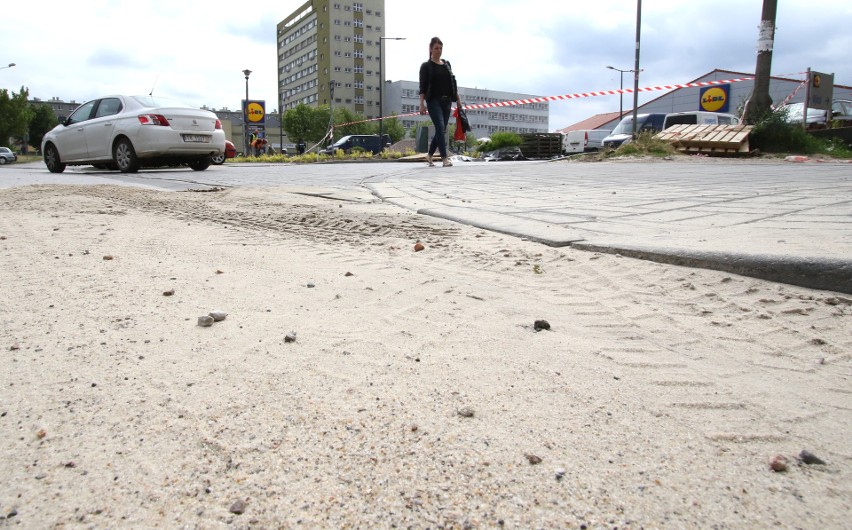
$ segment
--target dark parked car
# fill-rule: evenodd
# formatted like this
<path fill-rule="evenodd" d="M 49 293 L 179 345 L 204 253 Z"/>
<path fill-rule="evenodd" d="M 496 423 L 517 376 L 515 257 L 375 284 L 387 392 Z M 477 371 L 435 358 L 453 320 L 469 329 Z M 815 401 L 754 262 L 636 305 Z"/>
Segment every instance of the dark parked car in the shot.
<path fill-rule="evenodd" d="M 5 163 L 13 162 L 17 160 L 17 156 L 12 150 L 7 147 L 0 147 L 0 165 L 7 164 Z"/>
<path fill-rule="evenodd" d="M 324 152 L 332 155 L 338 150 L 342 150 L 348 154 L 354 149 L 360 148 L 361 150 L 377 154 L 390 145 L 391 141 L 389 135 L 385 134 L 380 139 L 379 135 L 354 135 L 344 136 L 332 145 L 326 148 Z"/>

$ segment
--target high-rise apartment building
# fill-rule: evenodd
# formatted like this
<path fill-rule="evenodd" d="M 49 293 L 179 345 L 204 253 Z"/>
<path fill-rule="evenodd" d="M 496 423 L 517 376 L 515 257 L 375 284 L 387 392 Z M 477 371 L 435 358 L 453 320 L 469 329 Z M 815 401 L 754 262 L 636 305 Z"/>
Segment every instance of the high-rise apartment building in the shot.
<path fill-rule="evenodd" d="M 319 0 L 308 0 L 292 14 L 277 25 L 279 98 L 284 111 L 300 104 L 341 106 L 370 118 L 379 117 L 381 42 L 385 24 L 384 0 L 339 1 Z"/>

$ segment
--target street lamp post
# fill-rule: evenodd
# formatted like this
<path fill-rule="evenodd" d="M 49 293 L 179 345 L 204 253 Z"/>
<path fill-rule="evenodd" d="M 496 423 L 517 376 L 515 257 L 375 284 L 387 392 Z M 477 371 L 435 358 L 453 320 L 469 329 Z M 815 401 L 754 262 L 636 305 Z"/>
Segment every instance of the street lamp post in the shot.
<path fill-rule="evenodd" d="M 249 144 L 249 123 L 248 114 L 249 92 L 249 77 L 252 71 L 248 69 L 242 71 L 245 77 L 245 98 L 243 111 L 244 117 L 244 156 L 248 156 Z"/>
<path fill-rule="evenodd" d="M 279 144 L 280 154 L 283 154 L 284 150 L 283 141 L 283 115 L 284 111 L 285 97 L 282 92 L 279 99 Z"/>
<path fill-rule="evenodd" d="M 334 97 L 334 93 L 336 82 L 334 79 L 331 79 L 329 85 L 329 105 L 330 117 L 328 129 L 329 145 L 332 145 L 334 142 L 334 111 L 333 107 Z"/>
<path fill-rule="evenodd" d="M 606 66 L 607 69 L 609 69 L 620 72 L 620 104 L 619 119 L 623 118 L 623 74 L 629 72 L 634 72 L 634 69 L 622 69 L 616 68 L 612 66 Z"/>
<path fill-rule="evenodd" d="M 384 80 L 382 70 L 382 65 L 384 61 L 383 52 L 383 42 L 386 40 L 406 40 L 406 38 L 394 37 L 379 37 L 380 43 L 379 70 L 379 108 L 379 130 L 380 142 L 382 142 L 382 151 L 385 147 L 383 141 L 383 96 Z"/>

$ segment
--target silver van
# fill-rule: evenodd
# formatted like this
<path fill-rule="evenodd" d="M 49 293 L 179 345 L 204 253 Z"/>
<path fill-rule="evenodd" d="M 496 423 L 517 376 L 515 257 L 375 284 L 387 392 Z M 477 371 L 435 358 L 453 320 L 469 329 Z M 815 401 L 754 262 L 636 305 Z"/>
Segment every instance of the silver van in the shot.
<path fill-rule="evenodd" d="M 732 114 L 703 111 L 690 111 L 686 112 L 680 112 L 667 114 L 664 122 L 663 131 L 674 125 L 686 124 L 691 125 L 737 125 L 741 122 L 738 117 Z"/>
<path fill-rule="evenodd" d="M 563 154 L 567 154 L 598 151 L 603 147 L 602 141 L 612 132 L 608 130 L 599 130 L 593 129 L 591 130 L 574 130 L 563 133 L 562 137 L 563 149 Z"/>
<path fill-rule="evenodd" d="M 603 147 L 615 149 L 632 137 L 633 125 L 633 118 L 632 114 L 624 117 L 618 124 L 611 134 L 602 140 Z M 637 133 L 648 132 L 657 132 L 662 130 L 664 121 L 666 114 L 659 113 L 637 114 L 637 125 L 636 129 Z"/>

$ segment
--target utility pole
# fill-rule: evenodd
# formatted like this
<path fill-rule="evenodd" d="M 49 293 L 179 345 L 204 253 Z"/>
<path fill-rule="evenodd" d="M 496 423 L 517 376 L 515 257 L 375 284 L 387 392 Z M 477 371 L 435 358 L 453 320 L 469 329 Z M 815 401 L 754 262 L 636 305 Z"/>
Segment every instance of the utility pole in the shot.
<path fill-rule="evenodd" d="M 639 74 L 641 72 L 640 65 L 640 46 L 641 24 L 642 0 L 637 0 L 636 32 L 635 47 L 635 64 L 633 72 L 634 76 L 633 111 L 632 136 L 635 140 L 637 133 L 638 109 Z"/>
<path fill-rule="evenodd" d="M 771 111 L 772 101 L 769 92 L 772 56 L 774 44 L 775 24 L 777 8 L 777 0 L 763 0 L 763 6 L 757 46 L 757 55 L 753 93 L 746 106 L 744 116 L 745 123 L 754 124 L 762 117 Z"/>

